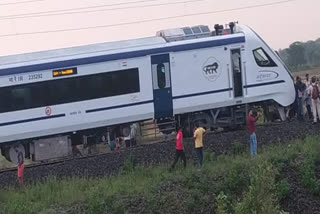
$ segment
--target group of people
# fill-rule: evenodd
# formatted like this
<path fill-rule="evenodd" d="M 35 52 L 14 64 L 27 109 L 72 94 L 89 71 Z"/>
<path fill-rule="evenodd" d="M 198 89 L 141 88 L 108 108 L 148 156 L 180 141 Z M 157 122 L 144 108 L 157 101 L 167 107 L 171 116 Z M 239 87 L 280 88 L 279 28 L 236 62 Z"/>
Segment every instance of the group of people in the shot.
<path fill-rule="evenodd" d="M 304 82 L 299 75 L 298 77 L 297 75 L 295 85 L 296 97 L 295 101 L 288 112 L 288 118 L 291 119 L 296 116 L 297 116 L 298 120 L 304 120 L 305 111 L 309 120 L 313 120 L 313 123 L 318 123 L 316 122 L 320 119 L 320 115 L 319 84 L 319 79 L 317 79 L 314 75 L 310 80 L 308 74 L 306 74 Z"/>
<path fill-rule="evenodd" d="M 313 121 L 314 124 L 320 120 L 320 92 L 319 87 L 320 81 L 314 75 L 310 80 L 308 74 L 306 74 L 304 82 L 298 75 L 296 78 L 295 86 L 296 96 L 295 102 L 291 105 L 289 110 L 287 112 L 287 116 L 290 120 L 297 115 L 298 120 L 304 120 L 305 111 L 308 119 Z M 247 122 L 247 126 L 250 138 L 249 137 L 250 147 L 250 152 L 251 156 L 257 155 L 257 146 L 256 125 L 256 121 L 260 118 L 260 113 L 253 109 L 250 109 L 248 113 Z M 195 152 L 197 157 L 198 163 L 201 167 L 203 160 L 203 136 L 206 130 L 198 126 L 197 126 L 194 132 L 194 138 Z M 184 162 L 184 166 L 186 166 L 186 158 L 183 150 L 182 135 L 182 128 L 180 127 L 177 133 L 176 144 L 176 153 L 174 161 L 171 167 L 172 170 L 180 157 Z"/>
<path fill-rule="evenodd" d="M 198 165 L 201 166 L 202 166 L 203 162 L 203 136 L 205 135 L 206 131 L 203 127 L 200 127 L 197 123 L 196 125 L 193 133 L 194 141 L 194 145 L 197 158 Z M 184 152 L 183 139 L 183 135 L 182 131 L 183 127 L 179 126 L 177 130 L 176 141 L 176 152 L 174 161 L 172 165 L 171 166 L 170 170 L 172 170 L 175 166 L 178 160 L 180 159 L 183 161 L 184 165 L 185 168 L 186 166 L 186 157 Z"/>
<path fill-rule="evenodd" d="M 256 122 L 259 118 L 261 114 L 254 109 L 250 109 L 248 113 L 247 122 L 247 126 L 250 138 L 249 137 L 250 147 L 250 152 L 251 156 L 253 156 L 257 155 L 257 147 L 256 126 Z M 194 137 L 194 143 L 195 153 L 197 158 L 197 162 L 200 167 L 202 166 L 203 162 L 203 136 L 205 135 L 206 131 L 205 129 L 201 127 L 197 124 L 194 130 L 193 139 Z M 173 164 L 171 165 L 170 170 L 174 169 L 175 165 L 180 158 L 183 162 L 185 168 L 186 166 L 186 157 L 184 152 L 183 139 L 182 127 L 178 127 L 177 131 L 176 140 L 176 152 Z"/>

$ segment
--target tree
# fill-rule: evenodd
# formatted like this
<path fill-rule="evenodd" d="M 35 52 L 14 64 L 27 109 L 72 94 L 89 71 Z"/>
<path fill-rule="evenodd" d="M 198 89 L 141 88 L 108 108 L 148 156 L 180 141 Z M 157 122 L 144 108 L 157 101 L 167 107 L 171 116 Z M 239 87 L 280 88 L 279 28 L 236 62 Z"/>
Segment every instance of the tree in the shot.
<path fill-rule="evenodd" d="M 290 45 L 288 50 L 287 51 L 287 52 L 289 56 L 288 60 L 288 64 L 290 68 L 296 69 L 301 66 L 305 64 L 307 62 L 305 58 L 305 51 L 304 44 L 301 42 L 295 42 Z"/>
<path fill-rule="evenodd" d="M 309 41 L 304 44 L 305 48 L 305 58 L 307 62 L 308 65 L 313 67 L 318 66 L 320 65 L 320 40 L 319 42 L 313 41 Z"/>

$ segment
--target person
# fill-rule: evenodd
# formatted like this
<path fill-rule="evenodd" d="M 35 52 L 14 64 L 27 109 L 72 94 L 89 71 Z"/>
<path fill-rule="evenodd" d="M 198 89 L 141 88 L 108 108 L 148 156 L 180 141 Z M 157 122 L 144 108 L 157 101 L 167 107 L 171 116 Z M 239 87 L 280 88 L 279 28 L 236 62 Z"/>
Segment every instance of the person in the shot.
<path fill-rule="evenodd" d="M 131 131 L 130 129 L 130 136 L 131 146 L 136 146 L 137 142 L 136 138 L 137 132 L 137 125 L 138 124 L 134 123 L 130 126 Z"/>
<path fill-rule="evenodd" d="M 257 155 L 257 146 L 256 129 L 256 122 L 259 118 L 260 117 L 260 113 L 256 114 L 258 113 L 252 109 L 251 110 L 250 108 L 249 113 L 247 120 L 247 124 L 248 130 L 250 137 L 250 152 L 251 156 L 253 156 Z"/>
<path fill-rule="evenodd" d="M 205 133 L 206 132 L 204 128 L 200 127 L 197 123 L 194 131 L 195 149 L 197 157 L 197 159 L 199 166 L 202 166 L 203 162 L 203 137 Z"/>
<path fill-rule="evenodd" d="M 292 107 L 290 112 L 288 113 L 291 115 L 291 119 L 295 118 L 298 112 L 298 88 L 296 83 L 294 84 L 295 92 L 295 99 L 293 103 L 292 102 Z"/>
<path fill-rule="evenodd" d="M 296 78 L 296 84 L 297 100 L 297 114 L 298 120 L 303 120 L 303 94 L 305 90 L 305 84 L 303 84 L 300 77 L 298 75 Z"/>
<path fill-rule="evenodd" d="M 123 139 L 125 143 L 126 147 L 131 147 L 136 145 L 136 137 L 137 129 L 137 125 L 138 124 L 134 123 L 130 125 L 130 134 L 126 137 L 123 138 Z"/>
<path fill-rule="evenodd" d="M 304 82 L 307 88 L 309 87 L 311 83 L 310 84 L 309 76 L 308 72 L 305 76 L 305 81 Z"/>
<path fill-rule="evenodd" d="M 183 159 L 184 164 L 184 168 L 186 168 L 186 157 L 184 151 L 183 142 L 183 138 L 182 127 L 178 127 L 178 129 L 176 137 L 176 152 L 174 161 L 171 167 L 171 170 L 174 169 L 175 166 L 178 160 L 181 158 L 182 161 Z"/>
<path fill-rule="evenodd" d="M 73 145 L 72 148 L 72 153 L 74 157 L 81 157 L 82 155 L 82 154 L 77 146 L 78 145 Z"/>
<path fill-rule="evenodd" d="M 319 92 L 319 88 L 317 83 L 316 82 L 316 77 L 312 77 L 311 81 L 311 85 L 310 90 L 311 100 L 313 116 L 313 123 L 314 125 L 317 121 L 318 116 L 320 119 L 320 107 Z"/>
<path fill-rule="evenodd" d="M 23 185 L 24 173 L 24 157 L 22 152 L 17 149 L 14 151 L 16 151 L 18 160 L 18 164 L 17 175 L 19 184 L 21 188 L 22 188 L 24 184 Z"/>
<path fill-rule="evenodd" d="M 306 88 L 304 95 L 305 101 L 307 112 L 308 117 L 310 121 L 312 120 L 313 116 L 311 108 L 311 94 L 312 86 L 309 81 L 307 81 L 305 82 Z M 307 79 L 307 76 L 306 77 Z"/>
<path fill-rule="evenodd" d="M 116 147 L 116 142 L 117 138 L 116 135 L 117 137 L 116 129 L 114 128 L 109 128 L 108 130 L 108 134 L 107 139 L 109 147 L 111 151 L 115 151 Z"/>
<path fill-rule="evenodd" d="M 116 137 L 115 140 L 115 146 L 114 150 L 117 151 L 121 150 L 120 149 L 120 144 L 121 138 L 120 137 Z"/>

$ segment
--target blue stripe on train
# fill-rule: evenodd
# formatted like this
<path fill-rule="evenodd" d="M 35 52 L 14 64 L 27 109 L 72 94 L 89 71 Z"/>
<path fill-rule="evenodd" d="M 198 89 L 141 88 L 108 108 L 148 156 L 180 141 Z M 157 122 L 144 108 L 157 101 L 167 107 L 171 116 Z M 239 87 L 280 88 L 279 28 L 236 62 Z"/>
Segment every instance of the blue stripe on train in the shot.
<path fill-rule="evenodd" d="M 59 114 L 57 115 L 47 116 L 35 118 L 26 119 L 22 120 L 14 121 L 2 123 L 0 123 L 0 127 L 3 126 L 13 125 L 23 123 L 38 121 L 43 120 L 58 118 L 67 116 L 64 114 Z"/>

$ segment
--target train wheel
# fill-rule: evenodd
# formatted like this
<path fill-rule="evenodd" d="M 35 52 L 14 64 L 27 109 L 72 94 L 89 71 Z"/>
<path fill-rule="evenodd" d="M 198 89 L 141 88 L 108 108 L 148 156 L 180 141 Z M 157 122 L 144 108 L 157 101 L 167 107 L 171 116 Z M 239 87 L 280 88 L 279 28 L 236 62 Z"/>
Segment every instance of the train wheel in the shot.
<path fill-rule="evenodd" d="M 121 128 L 121 133 L 123 137 L 129 137 L 131 132 L 130 126 L 124 126 L 122 127 Z"/>
<path fill-rule="evenodd" d="M 24 146 L 21 144 L 17 144 L 6 148 L 5 152 L 5 156 L 7 160 L 15 164 L 18 164 L 18 152 L 20 152 L 20 150 L 25 158 L 25 156 L 26 152 Z"/>

